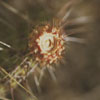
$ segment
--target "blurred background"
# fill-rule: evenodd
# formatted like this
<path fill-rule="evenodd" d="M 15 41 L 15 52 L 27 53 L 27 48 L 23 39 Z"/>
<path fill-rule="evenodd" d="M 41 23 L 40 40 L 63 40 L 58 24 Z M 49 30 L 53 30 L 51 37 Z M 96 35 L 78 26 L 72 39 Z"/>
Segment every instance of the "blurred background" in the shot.
<path fill-rule="evenodd" d="M 53 81 L 51 77 L 47 71 L 46 71 L 41 83 L 41 92 L 38 92 L 36 86 L 32 86 L 34 85 L 33 78 L 31 75 L 28 80 L 33 92 L 38 98 L 40 100 L 100 100 L 100 47 L 100 43 L 99 45 L 100 39 L 100 10 L 99 12 L 100 6 L 100 0 L 80 0 L 80 2 L 76 5 L 75 6 L 72 12 L 69 17 L 69 19 L 71 18 L 72 19 L 77 18 L 81 16 L 91 16 L 91 20 L 90 22 L 83 25 L 78 25 L 72 26 L 70 27 L 75 29 L 77 34 L 74 34 L 70 36 L 86 39 L 86 43 L 85 44 L 70 42 L 68 44 L 68 48 L 63 60 L 62 59 L 55 70 L 55 74 L 57 79 L 57 82 Z M 45 22 L 50 21 L 57 16 L 57 14 L 60 10 L 66 3 L 70 1 L 71 0 L 0 0 L 0 41 L 2 41 L 12 46 L 11 50 L 8 48 L 1 45 L 0 46 L 0 47 L 4 48 L 4 50 L 0 52 L 0 66 L 3 66 L 8 72 L 12 71 L 15 67 L 17 65 L 22 61 L 22 57 L 28 52 L 27 47 L 28 41 L 28 37 L 30 33 L 35 26 Z M 18 89 L 15 93 L 15 100 L 30 100 L 27 95 Z M 67 28 L 71 30 L 69 26 L 65 28 L 67 35 Z"/>

